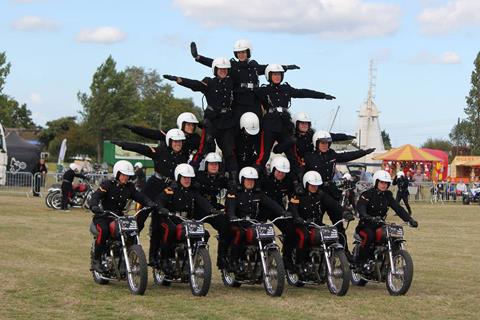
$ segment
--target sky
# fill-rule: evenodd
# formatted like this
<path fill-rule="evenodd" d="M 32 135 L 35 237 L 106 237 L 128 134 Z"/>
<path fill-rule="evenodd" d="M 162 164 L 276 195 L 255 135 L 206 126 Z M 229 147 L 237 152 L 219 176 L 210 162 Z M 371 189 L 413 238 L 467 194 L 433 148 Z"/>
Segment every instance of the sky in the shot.
<path fill-rule="evenodd" d="M 209 57 L 231 57 L 234 41 L 247 38 L 252 44 L 252 58 L 260 63 L 298 64 L 302 69 L 287 72 L 284 79 L 292 86 L 320 91 L 336 96 L 336 100 L 293 99 L 291 109 L 292 114 L 303 111 L 311 115 L 315 129 L 329 129 L 336 109 L 340 107 L 331 131 L 354 134 L 357 126 L 357 112 L 366 100 L 369 87 L 369 63 L 373 58 L 375 69 L 375 103 L 380 111 L 380 127 L 389 134 L 394 147 L 409 143 L 419 146 L 429 138 L 448 139 L 448 135 L 459 117 L 464 117 L 465 98 L 470 90 L 470 77 L 474 67 L 473 62 L 480 49 L 480 0 L 414 0 L 398 1 L 376 0 L 248 0 L 238 1 L 216 0 L 81 0 L 0 0 L 0 52 L 5 52 L 12 67 L 3 92 L 27 105 L 35 122 L 40 125 L 63 116 L 78 116 L 82 107 L 77 98 L 77 92 L 88 92 L 95 70 L 111 55 L 116 62 L 118 71 L 132 65 L 197 80 L 213 74 L 211 70 L 195 62 L 190 54 L 189 43 L 195 40 L 200 54 Z M 174 84 L 175 97 L 192 97 L 197 107 L 202 105 L 201 94 Z"/>

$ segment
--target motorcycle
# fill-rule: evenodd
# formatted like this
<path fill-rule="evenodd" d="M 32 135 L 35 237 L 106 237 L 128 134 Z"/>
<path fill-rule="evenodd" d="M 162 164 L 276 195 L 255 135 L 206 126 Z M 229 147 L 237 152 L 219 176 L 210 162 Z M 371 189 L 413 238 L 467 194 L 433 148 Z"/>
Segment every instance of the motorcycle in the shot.
<path fill-rule="evenodd" d="M 274 222 L 280 219 L 292 218 L 290 217 L 277 217 L 270 223 L 261 223 L 256 220 L 247 218 L 231 220 L 233 222 L 241 222 L 250 224 L 249 230 L 253 232 L 251 240 L 247 240 L 245 251 L 241 254 L 239 262 L 233 261 L 231 245 L 229 248 L 225 260 L 225 268 L 221 270 L 221 274 L 224 285 L 228 287 L 239 287 L 243 284 L 249 284 L 251 285 L 263 283 L 267 295 L 274 296 L 281 296 L 283 292 L 285 279 L 285 269 L 278 245 L 275 242 Z"/>
<path fill-rule="evenodd" d="M 94 191 L 94 185 L 90 182 L 86 182 L 73 185 L 73 192 L 71 200 L 70 198 L 70 203 L 71 207 L 76 208 L 82 208 L 89 209 L 89 201 Z M 57 210 L 61 209 L 62 198 L 62 194 L 61 190 L 59 191 L 52 189 L 52 195 L 50 195 L 49 201 L 52 207 Z M 47 194 L 47 198 L 49 197 Z"/>
<path fill-rule="evenodd" d="M 140 242 L 137 224 L 135 216 L 145 210 L 151 210 L 151 208 L 146 207 L 137 212 L 134 216 L 120 216 L 107 210 L 105 214 L 115 218 L 110 224 L 110 230 L 114 230 L 111 235 L 110 239 L 106 240 L 107 248 L 101 257 L 101 265 L 104 271 L 100 273 L 92 268 L 91 270 L 93 278 L 96 284 L 104 285 L 114 280 L 120 281 L 127 280 L 129 289 L 132 294 L 139 295 L 143 295 L 147 287 L 148 273 L 146 257 Z M 98 231 L 92 221 L 90 228 L 90 232 L 94 236 L 91 248 L 91 261 L 93 265 L 95 241 L 98 235 Z"/>
<path fill-rule="evenodd" d="M 366 264 L 362 266 L 352 263 L 351 267 L 352 271 L 352 284 L 359 286 L 364 286 L 369 282 L 379 283 L 384 282 L 390 295 L 396 296 L 406 294 L 410 287 L 413 277 L 413 260 L 404 245 L 404 231 L 402 225 L 378 221 L 382 223 L 380 236 L 377 232 L 379 239 L 375 239 L 373 256 L 368 257 Z M 356 232 L 354 235 L 353 260 L 354 262 L 358 257 L 362 239 Z"/>
<path fill-rule="evenodd" d="M 157 261 L 161 262 L 153 267 L 153 273 L 154 283 L 159 285 L 170 286 L 172 282 L 185 283 L 189 283 L 191 291 L 194 296 L 206 296 L 210 288 L 212 272 L 211 265 L 211 261 L 208 249 L 208 234 L 204 227 L 203 221 L 208 218 L 216 216 L 217 214 L 208 215 L 201 219 L 197 220 L 192 220 L 184 218 L 180 215 L 170 213 L 169 216 L 173 216 L 181 220 L 182 234 L 177 233 L 177 240 L 174 244 L 174 257 L 172 258 L 163 256 L 161 248 L 157 253 Z"/>
<path fill-rule="evenodd" d="M 326 281 L 329 292 L 338 296 L 342 296 L 346 294 L 349 288 L 350 280 L 350 266 L 345 253 L 343 245 L 339 243 L 339 234 L 335 226 L 347 220 L 341 220 L 333 225 L 319 225 L 313 222 L 306 223 L 307 230 L 310 230 L 310 238 L 315 236 L 316 232 L 320 237 L 316 237 L 316 241 L 310 245 L 305 254 L 307 258 L 304 262 L 298 263 L 295 261 L 296 253 L 296 247 L 293 251 L 292 255 L 293 265 L 296 271 L 286 270 L 286 276 L 289 285 L 299 287 L 306 285 L 313 285 L 324 284 Z"/>

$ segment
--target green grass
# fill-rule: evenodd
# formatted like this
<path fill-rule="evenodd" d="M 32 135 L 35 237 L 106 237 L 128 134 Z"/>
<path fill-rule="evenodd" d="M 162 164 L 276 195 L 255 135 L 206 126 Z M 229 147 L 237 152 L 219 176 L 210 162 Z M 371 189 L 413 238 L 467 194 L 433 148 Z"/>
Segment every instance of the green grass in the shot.
<path fill-rule="evenodd" d="M 0 319 L 203 319 L 372 319 L 376 318 L 399 319 L 478 319 L 480 296 L 478 267 L 480 260 L 477 253 L 480 239 L 480 207 L 476 205 L 413 205 L 414 214 L 420 225 L 418 229 L 406 229 L 407 247 L 413 258 L 415 269 L 412 287 L 406 296 L 390 297 L 384 284 L 367 284 L 365 288 L 351 287 L 345 298 L 332 296 L 325 285 L 300 288 L 287 287 L 281 298 L 271 298 L 266 295 L 262 286 L 243 286 L 237 289 L 224 287 L 216 269 L 208 297 L 193 297 L 187 284 L 172 284 L 171 288 L 154 286 L 150 270 L 148 287 L 144 296 L 134 296 L 130 294 L 126 282 L 115 282 L 105 286 L 94 284 L 89 271 L 89 252 L 91 240 L 88 230 L 91 216 L 87 211 L 79 210 L 63 213 L 46 208 L 42 198 L 38 199 L 0 195 Z M 211 261 L 215 262 L 216 240 L 212 237 L 210 241 Z M 146 251 L 149 243 L 146 235 L 142 235 L 142 242 Z M 354 229 L 352 224 L 349 231 Z"/>

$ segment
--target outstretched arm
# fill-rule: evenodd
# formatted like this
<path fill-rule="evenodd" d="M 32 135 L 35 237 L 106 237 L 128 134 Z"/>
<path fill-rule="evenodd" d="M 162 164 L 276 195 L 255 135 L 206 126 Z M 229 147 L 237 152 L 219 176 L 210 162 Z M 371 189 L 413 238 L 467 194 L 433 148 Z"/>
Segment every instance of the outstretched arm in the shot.
<path fill-rule="evenodd" d="M 211 67 L 213 62 L 213 59 L 199 55 L 198 52 L 195 42 L 191 42 L 190 46 L 191 50 L 191 53 L 194 59 L 198 62 L 208 67 Z"/>
<path fill-rule="evenodd" d="M 141 136 L 149 139 L 158 140 L 162 140 L 162 142 L 165 138 L 165 134 L 164 132 L 160 130 L 147 128 L 145 127 L 137 126 L 123 125 L 124 127 Z"/>
<path fill-rule="evenodd" d="M 307 89 L 298 89 L 291 87 L 291 96 L 294 98 L 307 98 L 322 99 L 331 100 L 335 99 L 335 97 L 318 91 Z"/>

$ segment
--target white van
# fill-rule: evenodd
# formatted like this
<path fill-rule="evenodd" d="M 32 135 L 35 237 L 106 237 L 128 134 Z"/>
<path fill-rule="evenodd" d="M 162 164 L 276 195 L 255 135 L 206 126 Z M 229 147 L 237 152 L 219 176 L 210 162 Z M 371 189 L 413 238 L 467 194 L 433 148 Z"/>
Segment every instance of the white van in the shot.
<path fill-rule="evenodd" d="M 5 185 L 6 181 L 6 168 L 8 159 L 7 158 L 7 150 L 5 132 L 3 127 L 1 123 L 0 124 L 0 185 Z"/>

